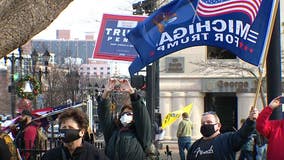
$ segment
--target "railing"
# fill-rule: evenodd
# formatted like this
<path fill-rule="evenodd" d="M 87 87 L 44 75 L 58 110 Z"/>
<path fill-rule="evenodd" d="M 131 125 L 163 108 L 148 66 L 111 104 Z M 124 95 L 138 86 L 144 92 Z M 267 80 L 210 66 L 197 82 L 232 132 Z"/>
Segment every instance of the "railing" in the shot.
<path fill-rule="evenodd" d="M 41 143 L 40 146 L 42 146 L 42 148 L 33 148 L 31 149 L 19 148 L 19 151 L 21 155 L 25 155 L 26 152 L 30 153 L 30 160 L 41 160 L 42 156 L 49 150 L 57 147 L 61 145 L 62 144 L 60 140 L 56 139 L 54 140 L 51 139 L 44 141 L 42 145 Z M 104 140 L 96 140 L 93 142 L 91 142 L 93 145 L 99 149 L 104 149 L 105 145 Z M 24 157 L 23 160 L 25 160 Z"/>

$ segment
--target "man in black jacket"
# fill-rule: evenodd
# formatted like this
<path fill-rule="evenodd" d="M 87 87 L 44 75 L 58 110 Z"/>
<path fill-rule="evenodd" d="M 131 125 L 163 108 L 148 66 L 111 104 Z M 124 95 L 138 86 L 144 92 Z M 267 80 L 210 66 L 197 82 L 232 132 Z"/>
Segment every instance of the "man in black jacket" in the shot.
<path fill-rule="evenodd" d="M 245 122 L 240 129 L 235 132 L 227 132 L 223 134 L 220 133 L 221 125 L 219 118 L 215 112 L 206 112 L 202 115 L 201 122 L 201 128 L 200 130 L 203 137 L 198 140 L 194 142 L 190 149 L 189 153 L 187 157 L 188 160 L 193 160 L 197 159 L 202 160 L 219 160 L 223 159 L 230 160 L 235 160 L 235 153 L 240 150 L 243 144 L 245 144 L 251 134 L 255 129 L 255 121 L 258 115 L 258 112 L 256 108 L 252 108 L 250 112 L 249 116 Z"/>

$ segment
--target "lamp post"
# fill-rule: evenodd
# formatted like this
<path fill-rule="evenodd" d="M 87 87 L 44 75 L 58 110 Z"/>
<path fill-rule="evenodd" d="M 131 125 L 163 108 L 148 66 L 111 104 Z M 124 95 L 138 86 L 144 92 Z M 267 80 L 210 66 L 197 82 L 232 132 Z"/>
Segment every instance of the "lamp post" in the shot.
<path fill-rule="evenodd" d="M 33 73 L 34 77 L 37 72 L 39 74 L 38 78 L 39 76 L 39 80 L 41 84 L 41 80 L 42 74 L 43 74 L 47 75 L 48 73 L 48 64 L 50 57 L 50 53 L 46 50 L 42 56 L 43 61 L 44 63 L 45 69 L 43 72 L 40 67 L 39 71 L 36 71 L 36 66 L 38 59 L 39 56 L 36 50 L 34 49 L 31 55 L 32 63 Z"/>
<path fill-rule="evenodd" d="M 77 71 L 73 70 L 71 70 L 66 76 L 66 78 L 69 83 L 68 87 L 71 95 L 72 95 L 72 98 L 71 99 L 73 104 L 75 104 L 77 100 L 77 98 L 76 97 L 79 90 L 79 86 L 80 76 Z"/>
<path fill-rule="evenodd" d="M 35 49 L 31 52 L 33 53 L 29 56 L 31 56 L 32 64 L 32 73 L 35 78 L 35 74 L 38 73 L 38 77 L 40 84 L 40 90 L 42 90 L 42 80 L 41 82 L 42 74 L 43 74 L 47 75 L 48 73 L 48 64 L 50 57 L 50 55 L 48 51 L 46 50 L 42 56 L 43 63 L 45 67 L 45 69 L 43 72 L 40 67 L 38 71 L 36 71 L 36 65 L 38 61 L 39 56 L 36 50 Z M 37 104 L 36 101 L 35 104 Z M 35 105 L 36 107 L 38 106 L 36 105 Z"/>
<path fill-rule="evenodd" d="M 9 87 L 9 90 L 11 94 L 11 114 L 13 118 L 15 117 L 15 113 L 16 97 L 15 85 L 14 76 L 14 67 L 17 60 L 19 60 L 20 66 L 22 63 L 22 58 L 23 60 L 22 54 L 22 50 L 20 46 L 18 49 L 19 55 L 20 56 L 16 57 L 13 52 L 12 55 L 10 57 L 4 56 L 4 59 L 5 65 L 8 59 L 11 63 L 11 73 L 10 75 L 11 83 Z"/>

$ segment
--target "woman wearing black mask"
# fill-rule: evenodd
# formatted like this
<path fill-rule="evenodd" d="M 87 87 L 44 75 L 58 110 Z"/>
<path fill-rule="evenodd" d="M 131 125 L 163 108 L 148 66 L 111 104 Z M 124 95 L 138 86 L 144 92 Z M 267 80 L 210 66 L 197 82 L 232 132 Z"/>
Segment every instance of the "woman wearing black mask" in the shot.
<path fill-rule="evenodd" d="M 222 159 L 231 160 L 235 160 L 235 153 L 241 149 L 241 148 L 247 141 L 252 132 L 255 130 L 255 121 L 258 115 L 258 112 L 256 108 L 252 108 L 247 119 L 240 129 L 235 132 L 227 132 L 222 134 L 220 133 L 221 125 L 219 118 L 215 112 L 209 111 L 211 112 L 206 112 L 202 114 L 200 131 L 203 137 L 195 141 L 191 147 L 187 156 L 187 160 L 224 160 Z"/>
<path fill-rule="evenodd" d="M 61 146 L 48 151 L 43 157 L 42 160 L 98 160 L 107 159 L 107 157 L 97 148 L 93 145 L 92 145 L 87 142 L 83 141 L 84 133 L 86 132 L 88 125 L 88 121 L 86 116 L 85 113 L 80 110 L 76 109 L 70 109 L 60 114 L 59 118 L 60 134 L 63 145 Z"/>

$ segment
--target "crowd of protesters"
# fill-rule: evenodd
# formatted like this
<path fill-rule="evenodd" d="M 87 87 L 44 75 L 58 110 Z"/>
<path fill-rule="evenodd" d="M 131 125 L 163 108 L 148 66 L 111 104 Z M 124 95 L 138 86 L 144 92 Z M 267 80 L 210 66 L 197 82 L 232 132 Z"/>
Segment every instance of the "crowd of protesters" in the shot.
<path fill-rule="evenodd" d="M 127 79 L 109 79 L 102 94 L 97 97 L 98 107 L 99 122 L 102 128 L 105 146 L 103 150 L 98 148 L 86 141 L 88 136 L 88 122 L 87 115 L 80 109 L 69 109 L 58 116 L 60 141 L 63 143 L 55 148 L 52 148 L 41 157 L 42 160 L 57 160 L 80 159 L 93 160 L 110 159 L 118 160 L 137 159 L 157 159 L 157 150 L 153 144 L 153 140 L 152 125 L 148 111 L 145 105 L 145 101 L 131 85 Z M 260 113 L 255 106 L 251 108 L 246 119 L 242 119 L 239 130 L 221 133 L 221 129 L 222 125 L 218 115 L 213 111 L 206 112 L 201 115 L 201 123 L 200 132 L 202 136 L 201 138 L 191 142 L 192 123 L 187 112 L 182 113 L 182 119 L 179 124 L 177 131 L 178 142 L 180 158 L 189 160 L 202 159 L 224 159 L 235 160 L 233 159 L 245 160 L 284 159 L 284 153 L 278 150 L 284 145 L 284 120 L 269 120 L 270 116 L 275 108 L 281 106 L 280 99 L 280 95 L 271 101 Z M 17 159 L 32 160 L 34 156 L 32 152 L 21 152 L 16 148 L 24 148 L 28 150 L 34 148 L 37 134 L 37 129 L 40 125 L 33 121 L 33 116 L 29 110 L 22 110 L 18 123 L 20 130 L 15 132 L 11 126 L 12 136 L 4 132 L 0 131 L 0 160 L 19 160 Z M 121 92 L 126 93 L 127 99 L 116 114 L 111 98 L 112 92 Z M 238 152 L 241 154 L 237 157 Z M 186 155 L 184 150 L 187 150 Z"/>

